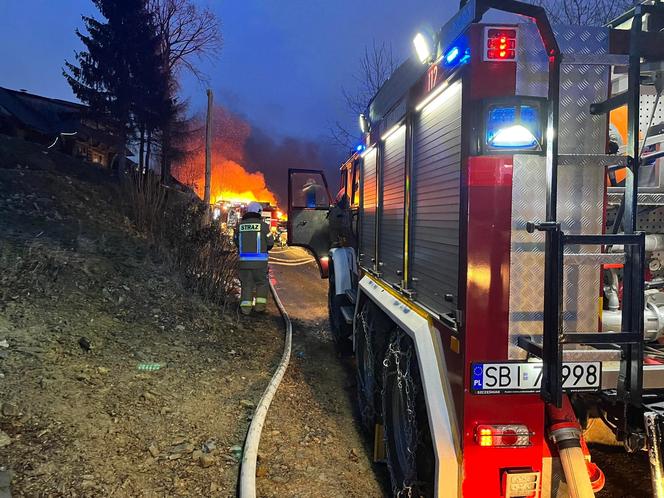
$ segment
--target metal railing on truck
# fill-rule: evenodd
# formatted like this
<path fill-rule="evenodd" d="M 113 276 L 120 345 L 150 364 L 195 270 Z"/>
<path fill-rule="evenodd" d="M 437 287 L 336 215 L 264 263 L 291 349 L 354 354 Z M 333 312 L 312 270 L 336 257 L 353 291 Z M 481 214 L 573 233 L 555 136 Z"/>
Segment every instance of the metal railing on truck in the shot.
<path fill-rule="evenodd" d="M 647 14 L 664 16 L 664 5 L 639 5 L 615 22 L 622 23 L 631 19 L 627 50 L 614 47 L 614 54 L 628 55 L 628 84 L 625 92 L 590 106 L 590 114 L 605 114 L 627 104 L 628 113 L 628 138 L 626 163 L 627 173 L 620 211 L 625 234 L 569 235 L 562 231 L 556 217 L 558 158 L 555 140 L 556 133 L 550 134 L 554 140 L 547 145 L 547 213 L 545 222 L 532 222 L 527 226 L 529 233 L 538 230 L 545 232 L 545 278 L 543 331 L 542 344 L 522 336 L 519 341 L 520 346 L 543 359 L 543 373 L 541 396 L 544 401 L 560 406 L 563 394 L 562 372 L 564 344 L 582 344 L 594 347 L 612 345 L 617 346 L 621 351 L 617 390 L 618 398 L 628 407 L 640 409 L 642 404 L 644 340 L 644 325 L 643 321 L 645 241 L 644 233 L 637 233 L 638 171 L 643 161 L 640 153 L 639 114 L 642 56 L 663 60 L 664 52 L 651 49 L 652 33 L 643 32 L 643 16 Z M 564 333 L 562 308 L 564 287 L 565 247 L 590 245 L 608 247 L 619 244 L 624 246 L 622 332 L 614 333 Z M 613 65 L 616 61 L 610 54 L 606 61 L 594 61 L 599 64 Z M 557 117 L 549 122 L 550 130 L 558 130 Z M 559 73 L 549 76 L 549 86 L 554 85 Z M 571 58 L 567 61 L 559 54 L 562 63 L 581 63 Z"/>

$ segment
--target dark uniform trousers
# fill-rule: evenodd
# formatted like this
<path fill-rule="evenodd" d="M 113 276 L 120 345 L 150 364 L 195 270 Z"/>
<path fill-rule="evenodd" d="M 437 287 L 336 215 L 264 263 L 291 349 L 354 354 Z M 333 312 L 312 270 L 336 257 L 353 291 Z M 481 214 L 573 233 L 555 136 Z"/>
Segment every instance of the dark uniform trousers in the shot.
<path fill-rule="evenodd" d="M 266 306 L 269 287 L 268 282 L 268 273 L 267 262 L 263 268 L 245 269 L 239 268 L 239 276 L 241 283 L 241 307 L 251 309 L 252 304 L 257 311 L 264 311 Z M 254 295 L 255 297 L 255 306 L 253 303 Z"/>
<path fill-rule="evenodd" d="M 247 213 L 239 223 L 235 233 L 235 242 L 239 250 L 239 276 L 241 284 L 241 294 L 240 307 L 243 314 L 251 314 L 252 308 L 259 312 L 265 311 L 269 287 L 268 280 L 268 251 L 273 247 L 273 238 L 268 225 L 263 222 L 259 214 L 253 213 Z"/>

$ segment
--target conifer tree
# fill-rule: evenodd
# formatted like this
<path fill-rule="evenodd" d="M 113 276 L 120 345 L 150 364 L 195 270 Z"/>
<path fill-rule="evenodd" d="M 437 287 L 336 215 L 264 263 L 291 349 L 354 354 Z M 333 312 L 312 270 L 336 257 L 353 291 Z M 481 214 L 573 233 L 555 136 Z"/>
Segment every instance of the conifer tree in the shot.
<path fill-rule="evenodd" d="M 64 75 L 76 96 L 89 106 L 90 117 L 102 124 L 116 139 L 119 156 L 118 168 L 123 171 L 126 161 L 126 146 L 135 129 L 138 119 L 145 121 L 150 107 L 157 101 L 164 98 L 153 95 L 160 90 L 154 85 L 162 66 L 162 60 L 159 54 L 159 45 L 151 15 L 146 8 L 146 0 L 92 0 L 105 20 L 101 21 L 92 17 L 82 16 L 87 33 L 75 32 L 85 47 L 84 51 L 75 53 L 76 64 L 65 61 Z"/>

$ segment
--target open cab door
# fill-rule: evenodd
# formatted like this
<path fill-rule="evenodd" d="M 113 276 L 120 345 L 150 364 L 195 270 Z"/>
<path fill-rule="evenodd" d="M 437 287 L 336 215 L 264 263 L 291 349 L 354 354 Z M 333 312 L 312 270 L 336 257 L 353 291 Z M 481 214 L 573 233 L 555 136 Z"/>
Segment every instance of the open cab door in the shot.
<path fill-rule="evenodd" d="M 328 254 L 331 246 L 329 230 L 328 212 L 331 204 L 331 200 L 325 176 L 321 170 L 289 169 L 288 200 L 288 223 L 287 236 L 289 245 L 304 247 L 314 255 L 319 266 L 322 278 L 326 278 L 328 274 Z"/>

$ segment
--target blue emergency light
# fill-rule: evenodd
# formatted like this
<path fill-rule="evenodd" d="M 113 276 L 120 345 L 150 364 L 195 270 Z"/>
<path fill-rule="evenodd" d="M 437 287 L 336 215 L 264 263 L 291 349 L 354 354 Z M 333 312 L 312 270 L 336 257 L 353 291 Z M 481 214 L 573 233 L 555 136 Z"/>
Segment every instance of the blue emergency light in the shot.
<path fill-rule="evenodd" d="M 451 47 L 443 56 L 443 65 L 448 68 L 451 68 L 459 65 L 466 64 L 470 59 L 470 48 L 464 48 L 464 44 L 460 43 Z"/>
<path fill-rule="evenodd" d="M 486 129 L 485 143 L 487 148 L 491 150 L 524 150 L 539 151 L 542 147 L 542 127 L 540 106 L 536 104 L 523 104 L 501 105 L 489 105 L 486 112 Z"/>
<path fill-rule="evenodd" d="M 447 64 L 451 64 L 456 60 L 460 53 L 460 52 L 459 48 L 455 46 L 445 54 L 445 60 Z"/>

